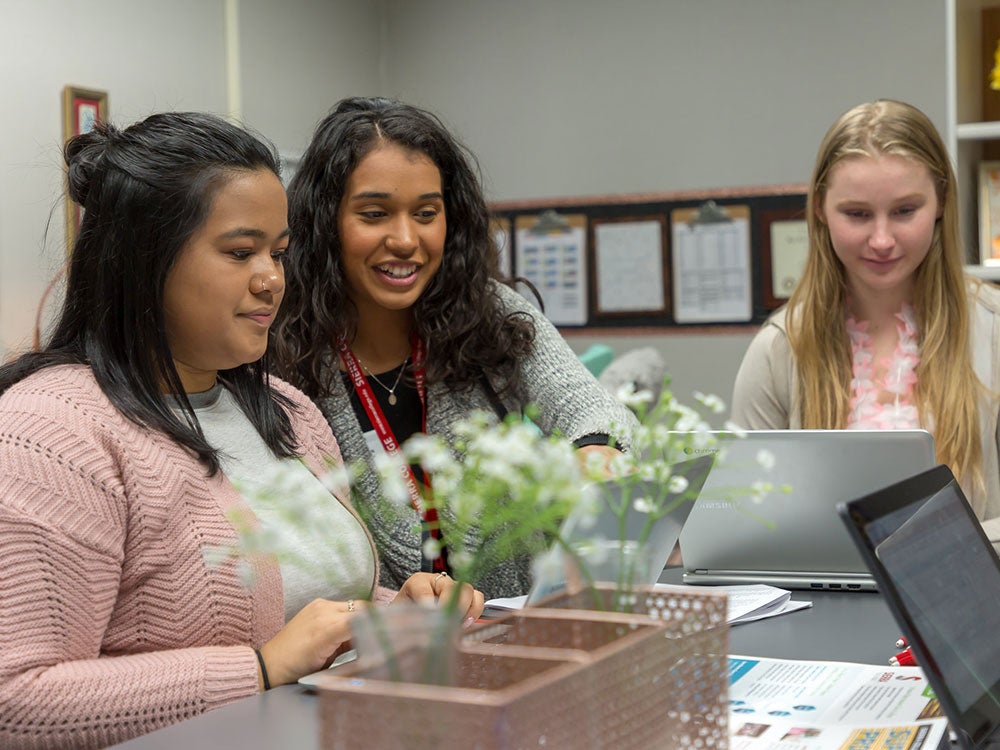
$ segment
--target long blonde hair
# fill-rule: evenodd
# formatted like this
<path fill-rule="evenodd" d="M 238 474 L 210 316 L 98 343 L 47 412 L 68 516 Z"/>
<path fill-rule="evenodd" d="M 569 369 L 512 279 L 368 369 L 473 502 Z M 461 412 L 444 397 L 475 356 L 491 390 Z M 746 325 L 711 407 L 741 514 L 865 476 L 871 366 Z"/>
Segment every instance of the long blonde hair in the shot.
<path fill-rule="evenodd" d="M 889 154 L 916 160 L 929 168 L 942 213 L 936 224 L 930 250 L 916 272 L 913 303 L 918 317 L 920 362 L 916 369 L 915 402 L 924 425 L 932 426 L 938 461 L 948 465 L 958 477 L 970 477 L 978 485 L 982 482 L 980 437 L 977 403 L 982 387 L 972 367 L 969 308 L 957 214 L 956 180 L 943 141 L 926 114 L 907 104 L 889 100 L 881 100 L 856 106 L 841 116 L 828 131 L 819 149 L 807 201 L 809 251 L 803 274 L 788 304 L 787 329 L 796 364 L 803 428 L 840 429 L 847 427 L 852 375 L 852 354 L 845 323 L 847 284 L 846 271 L 834 252 L 828 227 L 820 218 L 831 169 L 845 158 Z"/>

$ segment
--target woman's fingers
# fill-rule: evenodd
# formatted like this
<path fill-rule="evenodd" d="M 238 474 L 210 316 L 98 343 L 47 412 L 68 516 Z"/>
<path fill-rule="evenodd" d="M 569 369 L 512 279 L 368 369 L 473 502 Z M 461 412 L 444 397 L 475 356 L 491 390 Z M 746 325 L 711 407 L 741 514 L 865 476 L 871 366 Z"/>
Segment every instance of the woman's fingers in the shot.
<path fill-rule="evenodd" d="M 259 649 L 265 662 L 272 687 L 297 681 L 301 677 L 321 669 L 329 664 L 350 638 L 349 622 L 353 614 L 369 603 L 358 600 L 340 602 L 318 599 L 309 603 L 297 614 L 270 640 Z"/>
<path fill-rule="evenodd" d="M 432 583 L 433 574 L 421 573 L 417 573 L 410 576 L 404 583 L 400 589 L 394 601 L 401 599 L 405 599 L 415 601 L 427 600 L 435 598 L 435 595 Z"/>
<path fill-rule="evenodd" d="M 416 573 L 409 577 L 400 590 L 399 596 L 416 601 L 434 600 L 440 603 L 450 602 L 456 596 L 457 611 L 461 613 L 465 621 L 473 621 L 481 615 L 485 602 L 484 595 L 469 584 L 460 584 L 445 573 Z"/>
<path fill-rule="evenodd" d="M 457 596 L 457 610 L 461 613 L 465 622 L 474 622 L 482 613 L 484 606 L 484 595 L 467 583 L 460 584 L 447 576 L 434 578 L 432 586 L 436 587 L 436 594 L 439 600 L 451 601 L 451 597 Z"/>
<path fill-rule="evenodd" d="M 473 597 L 472 602 L 466 611 L 466 615 L 464 621 L 465 624 L 472 624 L 481 616 L 485 607 L 485 595 L 481 591 L 473 589 Z"/>

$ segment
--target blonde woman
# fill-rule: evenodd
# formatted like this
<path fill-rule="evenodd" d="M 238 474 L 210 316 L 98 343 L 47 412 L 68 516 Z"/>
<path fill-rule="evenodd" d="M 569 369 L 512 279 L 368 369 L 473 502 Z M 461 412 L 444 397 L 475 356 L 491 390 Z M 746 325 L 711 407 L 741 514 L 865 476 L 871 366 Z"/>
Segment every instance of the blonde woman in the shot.
<path fill-rule="evenodd" d="M 929 429 L 934 435 L 938 460 L 953 469 L 993 544 L 1000 544 L 1000 478 L 997 435 L 997 394 L 1000 390 L 1000 291 L 963 274 L 964 254 L 958 231 L 956 182 L 943 141 L 926 114 L 905 103 L 882 100 L 853 107 L 833 124 L 820 146 L 808 196 L 809 253 L 802 277 L 787 306 L 773 316 L 752 341 L 737 375 L 733 400 L 733 422 L 750 429 Z"/>

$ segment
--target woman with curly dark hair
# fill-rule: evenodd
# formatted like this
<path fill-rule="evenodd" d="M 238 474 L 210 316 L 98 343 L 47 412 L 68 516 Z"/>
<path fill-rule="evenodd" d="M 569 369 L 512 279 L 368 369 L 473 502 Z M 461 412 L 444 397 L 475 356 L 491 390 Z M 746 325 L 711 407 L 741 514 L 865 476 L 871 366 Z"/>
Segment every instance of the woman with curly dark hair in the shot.
<path fill-rule="evenodd" d="M 291 242 L 285 307 L 275 335 L 276 371 L 315 399 L 331 424 L 346 461 L 373 460 L 374 451 L 392 450 L 416 432 L 449 435 L 452 424 L 476 410 L 493 410 L 499 417 L 534 404 L 536 424 L 547 433 L 561 432 L 585 452 L 612 452 L 625 447 L 634 417 L 591 377 L 553 326 L 522 297 L 499 281 L 497 254 L 489 232 L 489 216 L 473 156 L 451 136 L 437 117 L 416 107 L 383 98 L 352 98 L 340 101 L 318 127 L 289 188 Z M 420 569 L 447 572 L 446 554 L 423 554 L 438 547 L 417 529 L 418 516 L 388 518 L 380 513 L 381 490 L 372 470 L 359 482 L 359 502 L 367 506 L 389 585 Z M 504 563 L 476 585 L 490 597 L 526 592 L 530 582 L 525 560 Z M 416 509 L 418 480 L 429 481 L 430 477 L 406 477 Z"/>

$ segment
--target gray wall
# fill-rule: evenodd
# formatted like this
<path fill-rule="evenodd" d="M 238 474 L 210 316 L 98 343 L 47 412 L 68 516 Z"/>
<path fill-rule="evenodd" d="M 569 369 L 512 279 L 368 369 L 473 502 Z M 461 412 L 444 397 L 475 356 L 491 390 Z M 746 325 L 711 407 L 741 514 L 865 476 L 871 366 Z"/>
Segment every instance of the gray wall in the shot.
<path fill-rule="evenodd" d="M 101 0 L 95 4 L 62 0 L 0 0 L 0 66 L 8 108 L 0 123 L 0 352 L 24 343 L 30 335 L 38 302 L 45 285 L 61 264 L 64 252 L 64 223 L 60 150 L 62 134 L 61 91 L 65 84 L 108 90 L 114 119 L 126 122 L 157 110 L 180 108 L 225 111 L 225 85 L 222 4 L 190 0 L 163 3 L 150 0 Z"/>
<path fill-rule="evenodd" d="M 242 101 L 242 118 L 275 142 L 287 154 L 301 153 L 311 136 L 315 125 L 337 100 L 346 96 L 367 92 L 376 93 L 382 90 L 381 33 L 381 3 L 362 0 L 239 0 Z"/>
<path fill-rule="evenodd" d="M 387 83 L 392 93 L 423 104 L 445 115 L 480 157 L 495 199 L 688 189 L 806 181 L 821 136 L 839 113 L 861 101 L 879 97 L 902 98 L 924 109 L 942 129 L 945 115 L 945 0 L 503 0 L 388 0 Z"/>
<path fill-rule="evenodd" d="M 179 108 L 226 112 L 228 80 L 237 82 L 242 118 L 271 138 L 286 155 L 301 152 L 317 120 L 343 95 L 366 93 L 394 95 L 437 111 L 479 156 L 490 198 L 509 199 L 805 182 L 820 138 L 836 115 L 857 102 L 881 96 L 899 97 L 920 106 L 943 128 L 945 107 L 945 0 L 503 0 L 238 0 L 239 65 L 227 73 L 225 0 L 0 0 L 0 65 L 12 107 L 0 126 L 0 354 L 11 354 L 29 339 L 38 298 L 63 258 L 60 91 L 67 82 L 110 91 L 112 119 L 124 124 L 154 111 Z M 609 341 L 617 350 L 652 344 L 664 352 L 682 399 L 694 387 L 728 397 L 735 371 L 751 332 L 724 335 L 644 334 L 634 339 L 568 332 L 570 343 L 581 352 L 592 341 Z"/>

